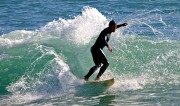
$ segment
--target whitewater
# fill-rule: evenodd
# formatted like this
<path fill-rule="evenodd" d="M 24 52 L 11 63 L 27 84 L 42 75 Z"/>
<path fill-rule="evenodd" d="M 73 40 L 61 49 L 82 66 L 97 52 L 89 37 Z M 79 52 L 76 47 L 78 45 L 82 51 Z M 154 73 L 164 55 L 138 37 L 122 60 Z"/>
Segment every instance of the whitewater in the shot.
<path fill-rule="evenodd" d="M 122 105 L 141 105 L 176 106 L 180 105 L 180 53 L 179 20 L 174 26 L 167 22 L 166 16 L 166 12 L 159 9 L 155 9 L 139 11 L 132 13 L 127 12 L 127 16 L 118 20 L 120 17 L 109 17 L 112 15 L 117 13 L 103 13 L 97 8 L 90 6 L 84 6 L 79 10 L 73 10 L 79 13 L 71 18 L 64 18 L 60 17 L 50 21 L 40 27 L 33 30 L 19 29 L 10 31 L 6 33 L 2 33 L 0 37 L 0 105 L 4 106 L 6 105 L 10 106 L 29 105 L 35 106 L 40 105 L 58 105 L 63 106 L 80 105 L 103 105 L 113 105 L 117 106 Z M 108 26 L 108 22 L 114 19 L 120 24 L 121 23 L 127 22 L 128 26 L 118 29 L 114 34 L 113 32 L 109 43 L 113 48 L 113 52 L 110 54 L 106 48 L 103 50 L 108 58 L 110 65 L 103 75 L 101 79 L 115 78 L 115 84 L 110 89 L 88 88 L 84 85 L 83 77 L 93 65 L 93 61 L 91 56 L 90 49 L 101 31 Z M 179 11 L 178 8 L 175 16 L 174 19 L 179 18 Z M 93 80 L 98 72 L 97 70 L 90 79 Z"/>

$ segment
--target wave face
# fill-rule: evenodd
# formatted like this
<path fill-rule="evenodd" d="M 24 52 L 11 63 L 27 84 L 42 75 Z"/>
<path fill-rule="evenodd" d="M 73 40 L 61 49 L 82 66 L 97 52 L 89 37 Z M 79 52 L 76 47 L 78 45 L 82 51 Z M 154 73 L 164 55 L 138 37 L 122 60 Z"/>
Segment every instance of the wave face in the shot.
<path fill-rule="evenodd" d="M 84 7 L 82 11 L 82 14 L 77 16 L 72 19 L 63 19 L 61 18 L 48 23 L 40 28 L 34 31 L 20 30 L 16 30 L 4 35 L 0 36 L 0 78 L 1 82 L 0 87 L 0 94 L 5 95 L 11 94 L 10 98 L 1 100 L 1 103 L 4 104 L 11 99 L 13 104 L 14 102 L 19 104 L 39 98 L 43 96 L 59 95 L 78 94 L 78 89 L 77 85 L 81 85 L 83 76 L 87 73 L 89 69 L 93 64 L 92 58 L 90 52 L 90 48 L 93 44 L 98 36 L 101 30 L 108 26 L 109 19 L 100 13 L 96 8 Z M 116 81 L 115 85 L 112 87 L 111 91 L 116 93 L 124 91 L 144 89 L 148 86 L 153 87 L 157 87 L 161 86 L 165 87 L 172 86 L 180 86 L 180 76 L 179 72 L 180 66 L 180 44 L 179 40 L 173 40 L 178 37 L 175 27 L 172 37 L 167 30 L 169 26 L 162 20 L 161 15 L 157 15 L 161 11 L 155 10 L 152 11 L 146 11 L 144 14 L 140 13 L 134 14 L 132 17 L 131 15 L 125 20 L 121 20 L 126 22 L 130 25 L 128 26 L 117 30 L 117 32 L 113 33 L 109 43 L 113 48 L 113 52 L 109 53 L 105 47 L 104 51 L 109 61 L 110 65 L 102 77 L 103 80 L 111 77 L 115 77 Z M 157 29 L 160 27 L 153 27 L 157 24 L 164 27 L 161 29 Z M 95 73 L 91 78 L 93 79 L 97 73 Z"/>

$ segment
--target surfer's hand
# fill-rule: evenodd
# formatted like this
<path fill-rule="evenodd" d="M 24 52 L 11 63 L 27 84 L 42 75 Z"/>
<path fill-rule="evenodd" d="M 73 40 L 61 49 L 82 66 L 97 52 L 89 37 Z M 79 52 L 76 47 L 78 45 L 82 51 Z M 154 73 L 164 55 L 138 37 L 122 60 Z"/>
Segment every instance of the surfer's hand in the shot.
<path fill-rule="evenodd" d="M 122 26 L 127 26 L 128 24 L 127 23 L 123 23 Z"/>
<path fill-rule="evenodd" d="M 111 53 L 112 52 L 112 48 L 109 46 L 108 45 L 108 49 Z"/>

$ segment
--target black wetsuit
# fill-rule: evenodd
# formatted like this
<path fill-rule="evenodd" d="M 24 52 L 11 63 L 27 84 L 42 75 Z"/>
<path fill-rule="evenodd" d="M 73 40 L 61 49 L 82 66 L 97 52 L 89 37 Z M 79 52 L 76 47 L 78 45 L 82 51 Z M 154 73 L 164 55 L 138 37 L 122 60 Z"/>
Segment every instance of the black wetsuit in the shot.
<path fill-rule="evenodd" d="M 91 48 L 91 51 L 94 63 L 95 63 L 95 66 L 92 67 L 87 74 L 88 75 L 83 76 L 87 79 L 96 71 L 96 69 L 100 67 L 101 67 L 99 73 L 98 72 L 97 78 L 100 78 L 101 76 L 107 68 L 109 65 L 108 61 L 105 56 L 102 50 L 106 45 L 108 48 L 108 45 L 109 47 L 108 42 L 110 38 L 110 36 L 112 32 L 110 28 L 108 27 L 104 29 L 100 34 L 95 43 Z M 119 24 L 121 25 L 117 25 L 117 29 L 118 28 L 122 26 L 124 26 L 124 24 Z M 101 66 L 101 64 L 103 64 L 102 67 Z"/>
<path fill-rule="evenodd" d="M 95 70 L 101 66 L 102 63 L 103 65 L 100 69 L 99 74 L 98 72 L 97 78 L 98 78 L 102 75 L 109 65 L 109 64 L 102 50 L 106 45 L 108 48 L 108 43 L 110 36 L 110 34 L 113 32 L 108 28 L 110 27 L 106 28 L 101 32 L 94 45 L 91 47 L 91 51 L 94 63 L 95 63 L 95 66 L 94 66 L 90 69 L 88 73 L 88 74 L 84 77 L 88 79 L 95 71 Z"/>

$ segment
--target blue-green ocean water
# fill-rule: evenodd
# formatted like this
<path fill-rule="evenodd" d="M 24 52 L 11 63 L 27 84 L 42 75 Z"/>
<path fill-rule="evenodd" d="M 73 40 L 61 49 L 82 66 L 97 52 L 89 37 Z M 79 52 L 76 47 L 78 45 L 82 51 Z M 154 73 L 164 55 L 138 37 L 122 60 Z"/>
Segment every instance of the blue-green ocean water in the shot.
<path fill-rule="evenodd" d="M 3 106 L 21 106 L 25 105 L 36 106 L 46 105 L 69 106 L 73 105 L 78 106 L 90 105 L 94 106 L 145 106 L 180 106 L 180 4 L 179 0 L 104 0 L 47 0 L 1 0 L 0 3 L 0 105 Z M 104 28 L 108 26 L 108 22 L 113 19 L 118 23 L 128 22 L 128 26 L 118 29 L 112 35 L 109 44 L 114 48 L 111 54 L 105 47 L 104 51 L 109 61 L 110 65 L 102 77 L 102 79 L 115 78 L 115 84 L 109 89 L 104 89 L 97 87 L 91 87 L 84 85 L 83 77 L 93 65 L 90 48 L 94 43 L 99 34 Z M 90 78 L 94 79 L 98 71 Z"/>

